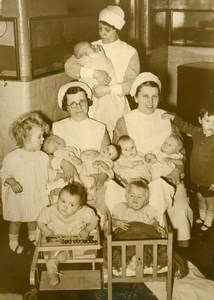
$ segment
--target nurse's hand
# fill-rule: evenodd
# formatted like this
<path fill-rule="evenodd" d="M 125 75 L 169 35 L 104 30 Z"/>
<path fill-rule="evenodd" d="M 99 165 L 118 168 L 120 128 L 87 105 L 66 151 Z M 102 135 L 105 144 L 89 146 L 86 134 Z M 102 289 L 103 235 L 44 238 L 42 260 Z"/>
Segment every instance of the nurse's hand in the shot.
<path fill-rule="evenodd" d="M 93 187 L 92 185 L 91 189 L 99 189 L 103 186 L 105 182 L 108 178 L 108 175 L 107 174 L 103 172 L 104 173 L 101 173 L 93 175 L 94 179 L 95 179 L 94 182 Z"/>
<path fill-rule="evenodd" d="M 69 162 L 63 159 L 61 163 L 61 167 L 63 171 L 65 181 L 68 182 L 73 182 L 75 177 L 79 178 L 79 175 L 75 167 Z"/>
<path fill-rule="evenodd" d="M 111 78 L 105 71 L 101 70 L 97 70 L 95 69 L 93 73 L 94 80 L 95 78 L 99 84 L 108 85 L 110 83 L 111 79 Z"/>
<path fill-rule="evenodd" d="M 96 98 L 100 98 L 106 95 L 106 94 L 110 94 L 111 92 L 111 90 L 109 86 L 108 85 L 104 85 L 98 84 L 100 85 L 95 85 L 92 90 L 93 94 Z"/>

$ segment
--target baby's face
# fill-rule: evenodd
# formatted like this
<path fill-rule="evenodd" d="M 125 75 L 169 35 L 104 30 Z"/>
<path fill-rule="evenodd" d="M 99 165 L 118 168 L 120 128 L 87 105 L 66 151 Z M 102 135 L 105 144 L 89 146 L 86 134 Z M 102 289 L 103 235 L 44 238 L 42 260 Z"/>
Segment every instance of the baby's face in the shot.
<path fill-rule="evenodd" d="M 115 146 L 113 145 L 108 145 L 107 147 L 103 148 L 100 152 L 101 155 L 112 160 L 115 160 L 117 156 L 117 150 Z"/>
<path fill-rule="evenodd" d="M 95 53 L 93 46 L 90 44 L 86 44 L 84 50 L 86 54 L 87 52 L 87 55 L 89 55 L 93 53 L 94 51 Z"/>
<path fill-rule="evenodd" d="M 57 208 L 60 214 L 66 217 L 72 216 L 74 214 L 80 209 L 80 196 L 78 195 L 72 195 L 66 191 L 62 191 L 60 195 L 59 196 L 57 204 Z"/>
<path fill-rule="evenodd" d="M 214 115 L 209 116 L 206 114 L 201 118 L 199 118 L 199 123 L 201 124 L 203 132 L 206 136 L 210 136 L 214 134 Z"/>
<path fill-rule="evenodd" d="M 144 206 L 148 204 L 149 200 L 149 195 L 147 190 L 144 190 L 144 188 L 135 186 L 136 185 L 131 185 L 128 191 L 126 191 L 126 200 L 129 206 L 135 210 L 139 210 L 140 209 Z"/>
<path fill-rule="evenodd" d="M 161 147 L 161 151 L 167 154 L 171 154 L 178 153 L 179 151 L 179 146 L 178 142 L 174 137 L 170 136 L 169 137 L 168 136 Z"/>
<path fill-rule="evenodd" d="M 121 153 L 126 157 L 135 157 L 137 155 L 137 151 L 134 141 L 130 140 L 131 141 L 124 141 L 120 143 L 121 149 Z"/>
<path fill-rule="evenodd" d="M 52 154 L 57 150 L 61 149 L 66 146 L 66 144 L 64 140 L 57 136 L 54 136 L 49 142 L 45 143 L 45 150 L 48 154 Z"/>

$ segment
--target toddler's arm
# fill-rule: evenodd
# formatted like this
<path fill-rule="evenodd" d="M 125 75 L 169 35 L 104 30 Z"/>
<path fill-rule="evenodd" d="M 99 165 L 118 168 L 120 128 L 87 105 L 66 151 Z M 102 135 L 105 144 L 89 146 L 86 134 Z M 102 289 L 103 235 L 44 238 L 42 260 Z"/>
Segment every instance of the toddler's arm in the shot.
<path fill-rule="evenodd" d="M 112 217 L 112 223 L 113 227 L 121 228 L 122 229 L 125 231 L 127 231 L 129 227 L 129 222 L 124 220 L 120 220 L 114 217 Z"/>
<path fill-rule="evenodd" d="M 214 184 L 211 184 L 209 188 L 210 191 L 214 191 Z"/>
<path fill-rule="evenodd" d="M 157 219 L 153 218 L 152 220 L 152 224 L 154 228 L 159 232 L 157 233 L 160 233 L 162 238 L 165 238 L 167 236 L 165 230 L 161 225 L 160 227 L 159 221 L 158 223 Z"/>
<path fill-rule="evenodd" d="M 162 118 L 165 119 L 169 119 L 173 121 L 175 117 L 175 114 L 168 112 L 166 112 L 162 114 Z"/>
<path fill-rule="evenodd" d="M 37 225 L 38 227 L 41 231 L 44 236 L 52 236 L 54 235 L 54 231 L 50 229 L 49 229 L 47 225 L 41 222 L 37 222 Z"/>
<path fill-rule="evenodd" d="M 81 238 L 85 238 L 89 236 L 90 232 L 98 226 L 98 220 L 96 220 L 88 224 L 85 228 L 80 231 L 79 235 Z"/>
<path fill-rule="evenodd" d="M 19 182 L 18 182 L 13 178 L 8 178 L 5 180 L 5 184 L 11 185 L 10 186 L 12 189 L 14 193 L 21 193 L 23 190 L 23 188 Z"/>

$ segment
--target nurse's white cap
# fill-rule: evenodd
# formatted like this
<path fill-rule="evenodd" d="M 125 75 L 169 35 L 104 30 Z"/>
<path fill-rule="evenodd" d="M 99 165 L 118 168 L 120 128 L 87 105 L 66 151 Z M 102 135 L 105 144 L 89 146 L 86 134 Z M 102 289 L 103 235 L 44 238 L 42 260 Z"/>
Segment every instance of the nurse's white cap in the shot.
<path fill-rule="evenodd" d="M 77 81 L 73 81 L 73 82 L 66 83 L 65 85 L 61 86 L 58 92 L 58 104 L 61 109 L 62 107 L 62 101 L 64 97 L 65 94 L 69 88 L 74 87 L 79 87 L 83 89 L 86 93 L 88 98 L 91 99 L 92 97 L 92 92 L 88 85 L 82 82 Z"/>
<path fill-rule="evenodd" d="M 138 86 L 145 82 L 149 81 L 153 81 L 153 82 L 157 83 L 158 86 L 161 91 L 161 83 L 158 77 L 152 73 L 150 72 L 144 72 L 140 74 L 139 74 L 134 81 L 131 88 L 130 93 L 131 96 L 134 97 L 136 93 Z"/>
<path fill-rule="evenodd" d="M 121 30 L 123 27 L 125 23 L 124 17 L 125 19 L 125 14 L 123 10 L 118 6 L 114 5 L 111 6 L 108 6 L 100 12 L 99 17 L 99 21 L 103 21 L 109 24 L 114 26 L 116 29 Z"/>

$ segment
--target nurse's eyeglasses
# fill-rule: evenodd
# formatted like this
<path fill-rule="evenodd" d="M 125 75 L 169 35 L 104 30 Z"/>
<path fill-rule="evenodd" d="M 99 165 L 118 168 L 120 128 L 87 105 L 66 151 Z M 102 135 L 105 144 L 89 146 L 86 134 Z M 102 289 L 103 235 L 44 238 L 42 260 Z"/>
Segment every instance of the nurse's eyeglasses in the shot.
<path fill-rule="evenodd" d="M 67 104 L 67 107 L 72 108 L 73 108 L 73 109 L 77 107 L 78 105 L 82 107 L 87 105 L 87 103 L 88 101 L 84 99 L 80 100 L 78 103 L 74 102 L 70 103 L 72 104 Z"/>

